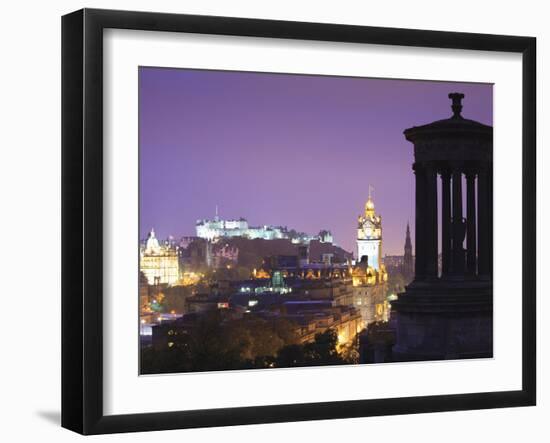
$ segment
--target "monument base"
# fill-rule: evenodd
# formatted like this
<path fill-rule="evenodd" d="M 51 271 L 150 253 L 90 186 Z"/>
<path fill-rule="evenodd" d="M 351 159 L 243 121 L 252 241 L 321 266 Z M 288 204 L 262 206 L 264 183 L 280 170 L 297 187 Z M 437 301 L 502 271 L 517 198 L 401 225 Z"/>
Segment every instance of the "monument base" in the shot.
<path fill-rule="evenodd" d="M 439 280 L 435 282 L 412 282 L 396 301 L 392 302 L 391 310 L 392 322 L 395 326 L 396 340 L 392 353 L 392 361 L 410 361 L 476 358 L 491 358 L 493 354 L 493 311 L 492 282 L 480 280 L 463 281 Z"/>

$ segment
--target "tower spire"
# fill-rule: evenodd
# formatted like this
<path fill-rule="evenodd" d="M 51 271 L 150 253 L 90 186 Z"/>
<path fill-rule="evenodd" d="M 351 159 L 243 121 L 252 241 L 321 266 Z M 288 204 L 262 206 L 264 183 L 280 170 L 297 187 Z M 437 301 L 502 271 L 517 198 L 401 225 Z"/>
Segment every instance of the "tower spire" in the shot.
<path fill-rule="evenodd" d="M 411 241 L 410 232 L 409 222 L 407 222 L 406 233 L 405 249 L 409 248 L 412 249 L 412 245 Z"/>
<path fill-rule="evenodd" d="M 414 272 L 414 268 L 412 250 L 412 244 L 410 235 L 410 231 L 409 222 L 407 222 L 406 234 L 406 238 L 404 248 L 404 253 L 402 270 L 403 274 L 407 279 L 412 278 Z"/>
<path fill-rule="evenodd" d="M 367 218 L 371 218 L 375 216 L 374 207 L 374 203 L 372 197 L 372 195 L 374 188 L 370 183 L 368 186 L 368 198 L 366 203 L 365 204 L 365 217 Z"/>

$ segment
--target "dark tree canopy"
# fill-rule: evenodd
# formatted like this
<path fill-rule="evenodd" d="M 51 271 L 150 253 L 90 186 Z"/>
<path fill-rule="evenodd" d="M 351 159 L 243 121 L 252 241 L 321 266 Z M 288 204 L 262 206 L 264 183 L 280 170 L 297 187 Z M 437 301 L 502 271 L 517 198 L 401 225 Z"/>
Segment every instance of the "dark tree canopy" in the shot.
<path fill-rule="evenodd" d="M 141 373 L 155 373 L 228 370 L 233 369 L 291 367 L 346 364 L 354 362 L 349 351 L 340 353 L 338 349 L 338 338 L 336 332 L 330 329 L 316 335 L 314 341 L 306 344 L 298 344 L 293 325 L 290 321 L 280 319 L 268 320 L 254 316 L 237 321 L 222 321 L 219 311 L 215 311 L 201 317 L 195 328 L 188 332 L 172 335 L 170 346 L 159 348 L 149 346 L 142 349 L 141 366 Z"/>

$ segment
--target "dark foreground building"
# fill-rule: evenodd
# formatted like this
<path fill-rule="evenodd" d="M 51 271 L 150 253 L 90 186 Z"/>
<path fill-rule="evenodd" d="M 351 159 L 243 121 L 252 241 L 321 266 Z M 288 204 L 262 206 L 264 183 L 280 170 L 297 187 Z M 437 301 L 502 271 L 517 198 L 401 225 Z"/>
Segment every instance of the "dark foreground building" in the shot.
<path fill-rule="evenodd" d="M 453 117 L 403 131 L 406 139 L 414 145 L 414 172 L 416 177 L 415 272 L 414 280 L 392 305 L 392 313 L 395 317 L 396 341 L 392 351 L 394 361 L 471 358 L 492 357 L 493 342 L 492 279 L 492 172 L 493 128 L 465 118 L 461 115 L 463 94 L 451 93 Z M 441 230 L 441 243 L 439 239 L 438 212 L 440 210 Z M 463 215 L 463 195 L 465 191 L 466 210 Z M 439 252 L 442 257 L 441 271 L 438 265 Z M 438 196 L 438 179 L 442 195 Z M 466 183 L 464 191 L 463 177 Z"/>

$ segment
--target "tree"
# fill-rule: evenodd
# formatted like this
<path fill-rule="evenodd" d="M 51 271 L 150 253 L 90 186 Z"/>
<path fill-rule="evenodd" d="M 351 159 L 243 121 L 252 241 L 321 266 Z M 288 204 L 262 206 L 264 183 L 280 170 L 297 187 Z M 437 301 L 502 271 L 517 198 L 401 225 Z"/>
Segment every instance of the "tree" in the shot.
<path fill-rule="evenodd" d="M 147 348 L 142 351 L 142 373 L 201 371 L 274 367 L 278 351 L 286 345 L 292 343 L 296 340 L 293 323 L 279 319 L 268 320 L 252 315 L 236 320 L 232 320 L 225 317 L 222 311 L 216 310 L 201 314 L 195 324 L 191 327 L 179 331 L 175 327 L 170 336 L 169 346 L 161 348 Z"/>
<path fill-rule="evenodd" d="M 339 353 L 337 348 L 338 342 L 338 337 L 336 331 L 329 329 L 322 333 L 316 334 L 314 341 L 306 344 L 293 344 L 285 346 L 279 350 L 275 363 L 277 367 L 317 366 L 324 365 L 335 365 L 348 363 Z"/>
<path fill-rule="evenodd" d="M 305 365 L 305 358 L 304 349 L 303 345 L 296 344 L 292 344 L 284 347 L 280 349 L 278 353 L 274 364 L 278 367 L 297 367 Z"/>
<path fill-rule="evenodd" d="M 316 334 L 314 342 L 305 345 L 305 349 L 306 359 L 312 364 L 320 365 L 331 364 L 339 364 L 343 363 L 343 359 L 340 356 L 337 349 L 338 341 L 337 333 L 332 329 L 327 329 L 325 332 Z"/>

